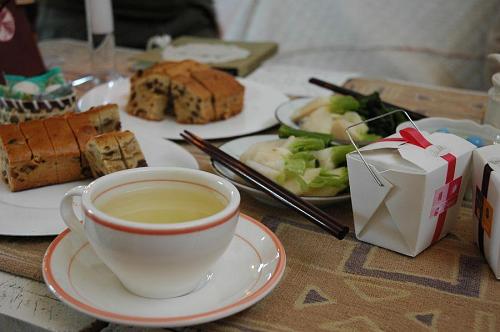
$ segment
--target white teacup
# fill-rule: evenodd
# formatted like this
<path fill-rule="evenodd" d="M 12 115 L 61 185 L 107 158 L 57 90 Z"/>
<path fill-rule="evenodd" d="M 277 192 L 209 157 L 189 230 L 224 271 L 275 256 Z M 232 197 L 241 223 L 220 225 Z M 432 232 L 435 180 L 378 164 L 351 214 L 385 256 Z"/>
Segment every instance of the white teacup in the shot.
<path fill-rule="evenodd" d="M 100 178 L 85 186 L 75 187 L 66 193 L 60 205 L 61 216 L 71 230 L 89 241 L 98 256 L 114 273 L 128 290 L 138 295 L 153 298 L 168 298 L 186 294 L 194 290 L 212 266 L 225 251 L 234 235 L 239 213 L 240 195 L 232 183 L 218 176 L 202 171 L 170 167 L 149 167 L 120 171 Z M 218 192 L 228 201 L 222 211 L 204 218 L 187 222 L 168 224 L 159 224 L 141 223 L 124 220 L 105 214 L 97 209 L 95 204 L 102 194 L 119 193 L 130 189 L 135 185 L 161 181 L 167 185 L 171 182 L 186 182 Z M 81 196 L 81 203 L 84 220 L 80 221 L 73 210 L 73 200 L 74 196 Z"/>

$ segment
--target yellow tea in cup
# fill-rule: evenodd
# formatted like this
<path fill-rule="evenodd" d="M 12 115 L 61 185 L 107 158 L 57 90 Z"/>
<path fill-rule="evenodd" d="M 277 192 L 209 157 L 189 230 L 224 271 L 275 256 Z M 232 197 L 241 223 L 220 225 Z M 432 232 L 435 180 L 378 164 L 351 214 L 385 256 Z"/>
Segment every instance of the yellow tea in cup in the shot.
<path fill-rule="evenodd" d="M 105 195 L 97 199 L 95 203 L 96 207 L 103 212 L 111 216 L 128 221 L 143 223 L 159 224 L 182 223 L 207 217 L 215 214 L 223 210 L 227 204 L 227 199 L 222 195 L 212 189 L 200 185 L 183 182 L 171 181 L 163 182 L 144 182 L 139 185 L 135 184 L 118 190 L 113 190 Z"/>

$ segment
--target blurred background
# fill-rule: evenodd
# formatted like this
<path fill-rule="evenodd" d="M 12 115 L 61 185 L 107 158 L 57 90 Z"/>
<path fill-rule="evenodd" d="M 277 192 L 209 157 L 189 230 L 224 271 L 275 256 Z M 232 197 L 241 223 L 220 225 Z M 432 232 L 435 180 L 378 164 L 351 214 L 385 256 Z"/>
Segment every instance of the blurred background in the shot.
<path fill-rule="evenodd" d="M 113 0 L 116 42 L 119 46 L 144 48 L 149 37 L 167 34 L 173 37 L 184 35 L 219 37 L 229 40 L 258 41 L 273 41 L 279 44 L 278 54 L 269 60 L 270 64 L 290 65 L 337 71 L 356 72 L 368 77 L 381 77 L 411 81 L 421 83 L 473 89 L 486 90 L 490 85 L 491 74 L 495 71 L 500 71 L 496 64 L 487 60 L 488 53 L 500 52 L 500 0 L 428 0 L 424 1 L 404 0 L 249 0 L 171 0 L 167 1 L 147 0 Z M 36 32 L 40 40 L 51 38 L 69 38 L 86 39 L 84 1 L 42 0 L 30 6 L 30 16 L 36 24 Z"/>

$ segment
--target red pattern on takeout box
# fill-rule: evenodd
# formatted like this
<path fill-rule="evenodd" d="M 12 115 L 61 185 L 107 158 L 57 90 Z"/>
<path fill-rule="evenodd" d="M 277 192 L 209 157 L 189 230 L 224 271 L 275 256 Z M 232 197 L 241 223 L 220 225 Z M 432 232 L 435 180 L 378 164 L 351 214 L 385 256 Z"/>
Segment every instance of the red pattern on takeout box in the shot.
<path fill-rule="evenodd" d="M 446 220 L 447 210 L 457 203 L 462 181 L 462 177 L 455 178 L 456 158 L 453 154 L 449 153 L 439 156 L 447 162 L 447 172 L 445 182 L 445 184 L 436 191 L 434 197 L 430 215 L 432 217 L 438 217 L 438 219 L 432 240 L 432 243 L 436 242 L 440 237 Z M 399 141 L 417 146 L 425 149 L 433 145 L 415 128 L 406 128 L 399 131 L 401 138 L 390 138 L 380 140 L 382 141 Z"/>

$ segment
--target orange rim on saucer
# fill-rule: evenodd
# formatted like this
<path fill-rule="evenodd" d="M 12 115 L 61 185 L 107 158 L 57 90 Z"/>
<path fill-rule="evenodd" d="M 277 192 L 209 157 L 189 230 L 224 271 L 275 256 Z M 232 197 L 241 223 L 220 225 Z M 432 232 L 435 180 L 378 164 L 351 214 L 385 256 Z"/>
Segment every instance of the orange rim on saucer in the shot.
<path fill-rule="evenodd" d="M 96 308 L 92 306 L 82 302 L 66 292 L 59 284 L 54 277 L 51 267 L 53 253 L 58 245 L 71 231 L 67 229 L 57 236 L 49 246 L 43 258 L 43 277 L 50 290 L 60 299 L 72 307 L 87 314 L 109 321 L 141 325 L 153 325 L 155 326 L 163 324 L 188 325 L 199 323 L 198 320 L 203 320 L 207 318 L 212 318 L 217 319 L 225 317 L 247 308 L 261 299 L 270 292 L 280 279 L 284 271 L 286 259 L 286 255 L 283 246 L 275 234 L 258 221 L 244 214 L 239 216 L 254 224 L 270 237 L 274 244 L 279 255 L 279 260 L 270 279 L 265 282 L 263 286 L 256 291 L 250 294 L 245 296 L 236 302 L 214 310 L 202 313 L 192 315 L 171 317 L 147 317 L 123 315 Z M 257 250 L 251 244 L 246 241 L 256 252 Z"/>

